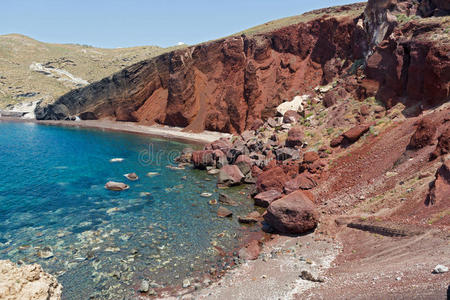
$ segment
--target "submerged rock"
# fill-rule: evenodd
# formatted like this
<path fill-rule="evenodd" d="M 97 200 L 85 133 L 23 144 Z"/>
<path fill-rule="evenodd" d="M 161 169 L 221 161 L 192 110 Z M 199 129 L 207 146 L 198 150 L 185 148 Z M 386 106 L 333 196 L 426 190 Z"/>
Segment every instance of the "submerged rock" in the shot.
<path fill-rule="evenodd" d="M 220 206 L 217 211 L 217 215 L 222 218 L 231 217 L 233 213 L 228 209 L 224 207 Z"/>
<path fill-rule="evenodd" d="M 128 180 L 135 181 L 139 179 L 138 175 L 136 173 L 132 172 L 133 173 L 124 174 L 124 175 Z"/>
<path fill-rule="evenodd" d="M 129 186 L 123 183 L 119 182 L 110 181 L 105 184 L 105 188 L 109 190 L 116 191 L 122 191 L 130 188 L 129 187 Z"/>
<path fill-rule="evenodd" d="M 112 163 L 117 162 L 121 162 L 125 159 L 121 158 L 114 158 L 109 161 Z"/>
<path fill-rule="evenodd" d="M 219 196 L 219 202 L 224 205 L 234 206 L 238 206 L 238 203 L 232 199 L 227 195 L 223 193 L 220 193 Z"/>
<path fill-rule="evenodd" d="M 238 217 L 238 221 L 241 223 L 250 224 L 250 223 L 254 223 L 258 222 L 261 218 L 260 212 L 254 211 L 243 217 L 241 216 Z"/>

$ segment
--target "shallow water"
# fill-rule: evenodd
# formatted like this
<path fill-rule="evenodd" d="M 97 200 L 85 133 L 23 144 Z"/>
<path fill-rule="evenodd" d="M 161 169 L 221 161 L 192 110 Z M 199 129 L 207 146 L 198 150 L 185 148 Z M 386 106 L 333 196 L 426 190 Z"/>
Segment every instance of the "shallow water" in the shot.
<path fill-rule="evenodd" d="M 198 276 L 217 265 L 220 256 L 216 247 L 232 252 L 243 233 L 236 219 L 221 219 L 216 216 L 217 205 L 210 205 L 208 200 L 219 197 L 215 186 L 216 178 L 200 171 L 190 169 L 174 170 L 167 168 L 182 149 L 191 145 L 128 134 L 20 123 L 0 123 L 0 170 L 4 173 L 0 178 L 0 259 L 41 264 L 47 272 L 54 274 L 63 285 L 63 299 L 86 299 L 90 297 L 117 299 L 135 294 L 135 288 L 144 277 L 166 286 L 177 285 L 187 277 Z M 230 207 L 235 216 L 250 212 L 253 208 L 252 202 L 241 195 L 242 188 L 225 191 L 241 202 L 240 207 Z M 130 184 L 130 190 L 119 192 L 104 190 L 104 184 L 111 180 Z M 137 181 L 130 181 L 122 175 L 130 172 L 136 172 L 141 178 Z M 203 192 L 213 192 L 212 198 L 204 198 L 199 195 Z M 111 158 L 124 158 L 123 162 L 111 163 Z M 145 176 L 149 171 L 160 174 L 152 177 Z"/>

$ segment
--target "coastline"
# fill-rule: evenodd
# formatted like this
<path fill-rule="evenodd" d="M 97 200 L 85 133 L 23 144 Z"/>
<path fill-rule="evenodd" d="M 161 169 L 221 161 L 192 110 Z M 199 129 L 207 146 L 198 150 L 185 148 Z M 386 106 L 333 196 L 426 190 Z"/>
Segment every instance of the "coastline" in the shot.
<path fill-rule="evenodd" d="M 130 122 L 120 122 L 105 120 L 68 121 L 60 121 L 28 119 L 4 117 L 0 117 L 0 122 L 11 122 L 32 123 L 44 125 L 80 128 L 88 128 L 119 132 L 145 135 L 150 137 L 161 138 L 183 142 L 204 145 L 212 142 L 223 137 L 229 137 L 230 134 L 209 131 L 205 131 L 200 133 L 188 132 L 184 132 L 183 128 L 157 125 L 148 126 Z"/>

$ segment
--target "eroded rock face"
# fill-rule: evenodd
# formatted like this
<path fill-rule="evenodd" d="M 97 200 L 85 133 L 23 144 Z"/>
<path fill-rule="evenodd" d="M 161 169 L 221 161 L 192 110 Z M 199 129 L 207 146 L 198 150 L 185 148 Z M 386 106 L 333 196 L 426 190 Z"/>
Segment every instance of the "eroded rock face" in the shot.
<path fill-rule="evenodd" d="M 317 211 L 315 206 L 303 191 L 296 191 L 274 202 L 268 207 L 267 212 L 264 216 L 264 220 L 278 232 L 292 234 L 300 234 L 308 231 L 316 227 L 319 221 L 319 214 Z"/>
<path fill-rule="evenodd" d="M 58 99 L 55 104 L 37 109 L 37 118 L 42 119 L 62 119 L 91 111 L 98 119 L 107 118 L 126 121 L 135 121 L 146 124 L 156 123 L 184 127 L 188 130 L 201 131 L 205 129 L 223 132 L 239 133 L 254 126 L 256 120 L 266 119 L 275 112 L 277 106 L 299 95 L 303 95 L 329 78 L 330 61 L 351 61 L 364 57 L 359 47 L 365 40 L 365 34 L 352 18 L 346 17 L 336 18 L 326 17 L 281 28 L 272 32 L 250 36 L 235 36 L 178 50 L 135 64 L 112 76 L 83 88 L 72 91 Z M 336 75 L 343 71 L 339 68 L 333 68 Z"/>
<path fill-rule="evenodd" d="M 427 200 L 427 203 L 432 205 L 436 204 L 440 202 L 446 202 L 450 205 L 450 159 L 447 159 L 437 171 L 435 176 L 435 180 L 432 184 Z"/>
<path fill-rule="evenodd" d="M 21 299 L 38 300 L 57 300 L 61 299 L 62 289 L 62 285 L 58 283 L 55 277 L 44 272 L 41 266 L 36 264 L 19 266 L 9 261 L 4 260 L 0 262 L 0 299 L 11 300 Z"/>
<path fill-rule="evenodd" d="M 433 140 L 437 130 L 437 127 L 434 121 L 430 118 L 423 118 L 418 122 L 416 131 L 411 138 L 408 147 L 412 149 L 419 149 L 424 147 L 430 144 Z"/>

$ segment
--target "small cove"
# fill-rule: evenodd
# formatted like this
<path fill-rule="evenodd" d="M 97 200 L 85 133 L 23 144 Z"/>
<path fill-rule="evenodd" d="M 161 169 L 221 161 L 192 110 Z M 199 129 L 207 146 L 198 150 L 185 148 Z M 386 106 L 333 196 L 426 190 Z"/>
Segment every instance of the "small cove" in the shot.
<path fill-rule="evenodd" d="M 231 219 L 221 219 L 216 216 L 217 205 L 210 205 L 209 200 L 219 198 L 215 177 L 189 167 L 183 170 L 175 170 L 167 168 L 183 148 L 198 146 L 137 135 L 88 129 L 67 128 L 27 123 L 0 123 L 0 169 L 4 172 L 0 179 L 0 259 L 9 259 L 15 262 L 38 263 L 48 272 L 56 276 L 63 285 L 63 299 L 111 298 L 132 296 L 143 277 L 166 287 L 180 285 L 183 279 L 198 276 L 207 273 L 209 269 L 225 267 L 220 252 L 233 252 L 247 231 L 257 228 L 242 228 L 235 217 Z M 245 196 L 246 190 L 241 187 L 224 191 L 240 202 L 240 207 L 230 207 L 235 216 L 245 214 L 253 210 L 253 203 Z M 131 189 L 121 192 L 115 192 L 104 189 L 104 184 L 109 180 L 125 182 Z M 136 181 L 129 181 L 122 175 L 135 171 L 141 177 Z M 124 158 L 123 162 L 110 163 L 111 158 Z M 212 197 L 206 198 L 199 196 L 204 192 L 212 193 Z M 154 175 L 146 176 L 150 172 Z"/>

